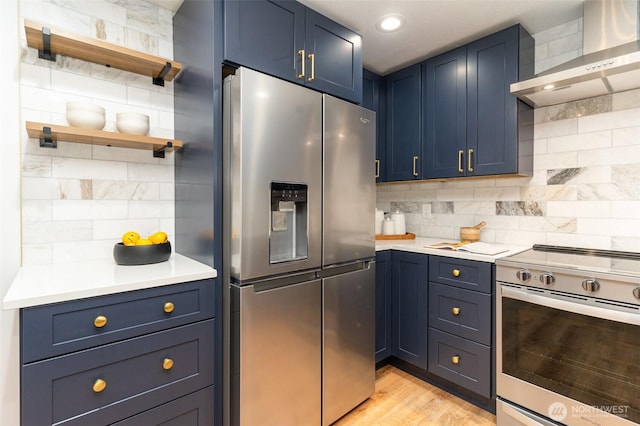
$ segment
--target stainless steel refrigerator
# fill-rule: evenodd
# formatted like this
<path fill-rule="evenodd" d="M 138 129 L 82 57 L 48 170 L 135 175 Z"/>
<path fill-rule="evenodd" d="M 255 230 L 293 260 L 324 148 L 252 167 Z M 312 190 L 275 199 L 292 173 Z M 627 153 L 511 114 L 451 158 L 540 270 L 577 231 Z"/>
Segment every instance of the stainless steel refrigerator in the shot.
<path fill-rule="evenodd" d="M 373 394 L 375 375 L 374 346 L 374 279 L 374 232 L 375 188 L 374 175 L 375 113 L 344 101 L 241 67 L 225 80 L 223 101 L 224 141 L 224 242 L 225 370 L 228 389 L 225 409 L 229 410 L 228 423 L 235 425 L 329 425 Z"/>

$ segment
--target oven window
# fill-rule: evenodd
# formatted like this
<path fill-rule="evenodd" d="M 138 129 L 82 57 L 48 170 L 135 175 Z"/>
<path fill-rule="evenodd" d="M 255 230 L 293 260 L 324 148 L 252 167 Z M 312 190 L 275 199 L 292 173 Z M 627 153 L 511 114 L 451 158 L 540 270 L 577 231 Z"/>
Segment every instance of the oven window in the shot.
<path fill-rule="evenodd" d="M 586 404 L 597 407 L 636 423 L 640 422 L 640 327 L 554 309 L 504 297 L 502 301 L 503 372 Z"/>

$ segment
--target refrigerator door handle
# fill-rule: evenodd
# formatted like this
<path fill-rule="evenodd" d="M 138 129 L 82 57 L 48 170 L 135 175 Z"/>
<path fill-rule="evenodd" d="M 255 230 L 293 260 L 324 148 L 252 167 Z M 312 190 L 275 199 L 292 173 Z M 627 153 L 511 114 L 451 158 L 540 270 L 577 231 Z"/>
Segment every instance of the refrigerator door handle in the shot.
<path fill-rule="evenodd" d="M 342 274 L 370 269 L 372 264 L 374 263 L 374 260 L 362 260 L 356 262 L 340 265 L 329 267 L 322 270 L 320 278 L 326 278 Z"/>
<path fill-rule="evenodd" d="M 309 271 L 301 274 L 273 277 L 275 278 L 256 281 L 251 284 L 255 293 L 259 293 L 273 290 L 288 286 L 299 284 L 319 279 L 320 271 Z"/>

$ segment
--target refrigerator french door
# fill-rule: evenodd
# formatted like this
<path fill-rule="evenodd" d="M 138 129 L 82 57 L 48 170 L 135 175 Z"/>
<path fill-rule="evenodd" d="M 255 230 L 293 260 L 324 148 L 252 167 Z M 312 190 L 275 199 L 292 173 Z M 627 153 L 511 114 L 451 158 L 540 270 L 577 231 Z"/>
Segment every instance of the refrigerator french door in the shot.
<path fill-rule="evenodd" d="M 323 399 L 323 425 L 329 425 L 373 394 L 375 383 L 375 254 L 374 227 L 375 193 L 374 169 L 375 159 L 375 113 L 324 94 L 323 111 L 323 230 L 322 259 L 323 293 Z"/>

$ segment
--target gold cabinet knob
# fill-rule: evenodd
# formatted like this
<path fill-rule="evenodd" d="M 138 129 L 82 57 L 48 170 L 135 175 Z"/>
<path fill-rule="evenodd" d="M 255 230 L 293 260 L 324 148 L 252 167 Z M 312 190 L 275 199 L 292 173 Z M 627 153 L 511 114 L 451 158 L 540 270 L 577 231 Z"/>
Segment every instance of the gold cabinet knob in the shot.
<path fill-rule="evenodd" d="M 461 272 L 459 269 L 455 269 L 452 271 L 452 275 L 455 277 L 459 277 Z"/>
<path fill-rule="evenodd" d="M 460 359 L 459 355 L 454 355 L 453 357 L 452 355 L 451 361 L 452 363 L 457 365 L 458 363 L 459 365 Z"/>
<path fill-rule="evenodd" d="M 163 369 L 166 370 L 170 370 L 173 366 L 174 363 L 172 359 L 168 358 L 165 358 L 163 361 Z"/>
<path fill-rule="evenodd" d="M 165 313 L 169 313 L 173 312 L 173 311 L 175 307 L 173 303 L 171 302 L 166 302 L 164 305 L 163 309 Z"/>
<path fill-rule="evenodd" d="M 94 320 L 94 325 L 96 328 L 100 328 L 104 327 L 107 323 L 107 319 L 105 316 L 99 315 Z"/>
<path fill-rule="evenodd" d="M 452 310 L 453 315 L 457 315 L 456 316 L 460 314 L 461 310 L 459 307 L 453 307 Z"/>
<path fill-rule="evenodd" d="M 99 393 L 103 391 L 106 387 L 107 386 L 106 381 L 105 381 L 101 379 L 97 379 L 94 383 L 92 388 L 95 393 Z"/>

